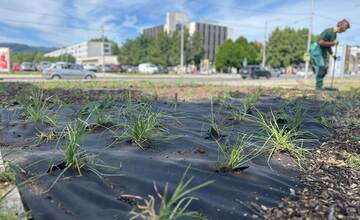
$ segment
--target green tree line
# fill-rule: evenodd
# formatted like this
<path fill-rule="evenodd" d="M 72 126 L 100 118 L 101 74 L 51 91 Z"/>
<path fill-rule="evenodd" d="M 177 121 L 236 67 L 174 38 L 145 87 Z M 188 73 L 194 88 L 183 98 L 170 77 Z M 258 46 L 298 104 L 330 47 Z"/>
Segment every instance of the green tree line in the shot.
<path fill-rule="evenodd" d="M 299 65 L 304 63 L 304 54 L 306 51 L 307 47 L 308 29 L 305 28 L 296 30 L 298 29 L 287 27 L 283 29 L 278 28 L 273 31 L 267 43 L 267 66 L 274 68 L 287 67 L 293 65 Z M 236 41 L 228 40 L 217 50 L 215 61 L 216 69 L 219 71 L 225 71 L 232 67 L 239 68 L 243 67 L 244 60 L 246 60 L 248 64 L 259 64 L 262 59 L 262 53 L 261 55 L 262 48 L 258 46 L 253 42 L 249 42 L 243 37 L 239 37 Z M 313 34 L 312 41 L 317 41 L 318 36 Z"/>
<path fill-rule="evenodd" d="M 11 62 L 20 64 L 24 62 L 40 63 L 42 61 L 55 62 L 59 62 L 61 61 L 75 63 L 75 58 L 69 54 L 57 57 L 47 57 L 43 55 L 45 54 L 38 52 L 24 52 L 22 53 L 13 53 L 11 56 Z"/>
<path fill-rule="evenodd" d="M 230 40 L 225 41 L 218 49 L 216 53 L 215 60 L 215 64 L 217 71 L 223 72 L 228 70 L 232 67 L 238 68 L 242 68 L 244 63 L 251 64 L 258 64 L 261 58 L 260 55 L 261 50 L 259 46 L 257 46 L 255 42 L 250 42 L 244 37 L 239 37 L 236 41 Z"/>
<path fill-rule="evenodd" d="M 165 33 L 161 33 L 156 37 L 152 37 L 145 35 L 141 35 L 135 39 L 126 41 L 119 49 L 118 59 L 121 64 L 140 65 L 138 64 L 149 62 L 159 65 L 172 66 L 180 65 L 180 45 L 181 35 L 179 31 L 175 32 L 170 34 Z M 202 44 L 202 39 L 199 33 L 195 33 L 191 37 L 187 29 L 184 34 L 184 52 L 185 64 L 189 64 L 193 63 L 199 65 L 201 61 L 204 51 Z"/>
<path fill-rule="evenodd" d="M 306 28 L 296 30 L 296 29 L 288 27 L 282 29 L 278 28 L 273 31 L 269 39 L 267 46 L 267 64 L 273 68 L 286 67 L 293 65 L 298 65 L 304 63 L 304 55 L 307 49 L 308 29 Z M 318 37 L 317 35 L 312 35 L 312 42 L 317 41 Z"/>

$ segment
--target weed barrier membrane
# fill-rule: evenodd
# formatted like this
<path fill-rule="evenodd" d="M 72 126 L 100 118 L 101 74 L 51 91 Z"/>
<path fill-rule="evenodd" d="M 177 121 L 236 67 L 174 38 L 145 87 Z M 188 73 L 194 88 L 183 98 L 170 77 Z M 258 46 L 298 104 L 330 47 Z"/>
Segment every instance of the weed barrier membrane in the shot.
<path fill-rule="evenodd" d="M 38 132 L 49 130 L 49 126 L 39 123 L 24 122 L 17 108 L 1 110 L 1 120 L 0 141 L 3 152 L 7 152 L 7 160 L 25 169 L 19 176 L 19 180 L 25 180 L 32 177 L 39 178 L 21 187 L 20 191 L 24 204 L 31 210 L 33 218 L 37 220 L 48 220 L 85 219 L 89 220 L 108 219 L 130 219 L 128 214 L 136 202 L 121 195 L 128 194 L 141 196 L 145 198 L 149 195 L 157 195 L 152 184 L 155 180 L 160 193 L 168 181 L 170 193 L 174 190 L 186 168 L 191 164 L 188 177 L 194 176 L 193 185 L 197 185 L 213 179 L 214 183 L 193 193 L 199 200 L 194 201 L 190 206 L 190 210 L 197 210 L 209 219 L 249 219 L 258 216 L 250 207 L 251 202 L 271 207 L 277 206 L 281 198 L 290 195 L 290 189 L 301 187 L 296 178 L 299 174 L 289 156 L 285 154 L 276 155 L 270 162 L 271 169 L 268 164 L 266 155 L 257 158 L 246 164 L 249 168 L 240 172 L 232 173 L 216 172 L 217 168 L 218 151 L 216 142 L 208 138 L 210 103 L 201 102 L 197 103 L 181 103 L 176 106 L 178 111 L 174 112 L 171 104 L 161 101 L 152 104 L 157 108 L 177 118 L 166 118 L 161 122 L 169 131 L 171 135 L 180 135 L 177 139 L 167 142 L 156 140 L 143 150 L 126 142 L 122 143 L 114 143 L 113 133 L 107 129 L 97 129 L 86 136 L 82 144 L 82 148 L 97 155 L 105 164 L 117 167 L 121 164 L 121 170 L 126 176 L 105 177 L 101 179 L 91 172 L 84 170 L 81 177 L 76 171 L 68 171 L 54 186 L 49 192 L 44 193 L 60 174 L 62 170 L 54 170 L 51 174 L 46 172 L 51 163 L 58 164 L 62 162 L 59 148 L 65 145 L 63 141 L 51 141 L 47 143 L 39 143 L 37 136 Z M 236 140 L 240 133 L 258 135 L 263 132 L 257 123 L 246 121 L 235 123 L 227 119 L 228 111 L 219 105 L 214 105 L 214 111 L 219 118 L 227 122 L 222 134 L 231 140 Z M 304 131 L 311 133 L 320 139 L 329 136 L 329 131 L 312 118 L 320 114 L 320 105 L 317 101 L 303 100 L 306 113 L 302 127 Z M 66 105 L 59 108 L 54 105 L 58 120 L 56 130 L 61 131 L 68 122 L 75 119 L 81 106 L 71 105 Z M 263 113 L 269 113 L 278 109 L 284 102 L 280 99 L 268 97 L 263 97 L 256 103 L 256 108 Z M 311 148 L 320 144 L 315 141 L 305 143 L 305 147 Z M 116 103 L 113 107 L 120 106 L 125 103 Z M 160 203 L 156 197 L 157 207 Z M 242 105 L 240 101 L 234 105 Z"/>

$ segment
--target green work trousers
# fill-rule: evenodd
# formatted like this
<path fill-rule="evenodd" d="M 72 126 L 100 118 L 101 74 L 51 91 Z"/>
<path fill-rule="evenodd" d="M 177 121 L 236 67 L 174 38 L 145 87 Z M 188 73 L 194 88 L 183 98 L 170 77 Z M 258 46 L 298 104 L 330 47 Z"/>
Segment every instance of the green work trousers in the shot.
<path fill-rule="evenodd" d="M 328 68 L 327 59 L 327 55 L 326 53 L 324 54 L 320 47 L 317 43 L 313 43 L 315 44 L 312 44 L 310 49 L 310 53 L 312 68 L 315 74 L 316 85 L 316 89 L 319 90 L 323 89 L 324 79 L 327 73 Z"/>

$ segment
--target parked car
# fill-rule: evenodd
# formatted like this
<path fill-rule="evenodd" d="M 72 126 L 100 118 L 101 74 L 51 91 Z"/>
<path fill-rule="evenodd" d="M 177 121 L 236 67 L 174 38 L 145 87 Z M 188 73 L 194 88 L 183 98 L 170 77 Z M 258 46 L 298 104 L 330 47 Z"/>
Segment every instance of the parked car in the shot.
<path fill-rule="evenodd" d="M 21 65 L 17 63 L 13 63 L 12 66 L 12 71 L 15 72 L 20 72 L 21 70 Z"/>
<path fill-rule="evenodd" d="M 136 72 L 134 67 L 131 65 L 121 65 L 121 72 L 127 73 L 131 73 Z"/>
<path fill-rule="evenodd" d="M 84 65 L 84 69 L 88 71 L 95 72 L 97 72 L 97 68 L 95 64 L 86 64 L 88 65 Z"/>
<path fill-rule="evenodd" d="M 36 69 L 34 64 L 30 62 L 23 62 L 21 65 L 21 70 L 24 71 L 35 71 Z"/>
<path fill-rule="evenodd" d="M 283 74 L 281 70 L 279 69 L 273 69 L 269 72 L 271 72 L 271 76 L 274 77 L 279 77 Z"/>
<path fill-rule="evenodd" d="M 46 79 L 51 79 L 55 80 L 64 79 L 95 79 L 96 77 L 95 73 L 90 71 L 85 70 L 82 65 L 76 64 L 72 64 L 63 62 L 59 62 L 54 64 L 49 68 L 43 71 L 43 77 Z"/>
<path fill-rule="evenodd" d="M 97 72 L 112 72 L 112 65 L 110 64 L 105 64 L 104 66 L 101 64 L 97 66 Z"/>
<path fill-rule="evenodd" d="M 157 68 L 158 66 L 158 71 L 159 73 L 163 73 L 167 74 L 169 71 L 168 67 L 166 66 L 158 65 Z"/>
<path fill-rule="evenodd" d="M 111 71 L 114 72 L 121 72 L 122 69 L 120 65 L 112 65 L 111 67 Z"/>
<path fill-rule="evenodd" d="M 149 63 L 142 63 L 144 64 L 140 64 L 138 68 L 140 73 L 147 73 L 151 74 L 160 72 L 159 71 L 159 69 L 156 65 Z"/>
<path fill-rule="evenodd" d="M 271 72 L 265 69 L 259 65 L 249 65 L 243 69 L 240 73 L 243 79 L 245 79 L 249 77 L 253 79 L 258 79 L 261 77 L 266 77 L 268 80 L 271 76 Z"/>
<path fill-rule="evenodd" d="M 38 71 L 42 71 L 46 69 L 51 67 L 51 63 L 47 61 L 41 61 L 36 67 L 36 68 Z"/>

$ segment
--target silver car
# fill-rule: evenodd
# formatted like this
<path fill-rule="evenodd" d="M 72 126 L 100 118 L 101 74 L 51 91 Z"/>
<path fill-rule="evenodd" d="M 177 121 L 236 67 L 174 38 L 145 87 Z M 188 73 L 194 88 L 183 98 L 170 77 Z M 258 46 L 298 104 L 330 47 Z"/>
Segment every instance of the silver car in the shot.
<path fill-rule="evenodd" d="M 23 62 L 21 65 L 21 70 L 24 71 L 34 71 L 36 70 L 35 65 L 30 62 Z"/>
<path fill-rule="evenodd" d="M 89 80 L 91 79 L 95 79 L 96 77 L 95 73 L 90 71 L 85 70 L 82 65 L 77 64 L 73 64 L 61 62 L 59 62 L 54 64 L 49 68 L 44 70 L 43 73 L 43 77 L 46 79 L 51 79 L 55 80 L 64 79 L 85 79 Z"/>

